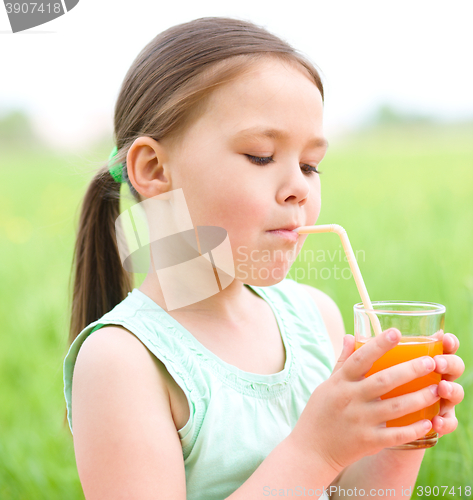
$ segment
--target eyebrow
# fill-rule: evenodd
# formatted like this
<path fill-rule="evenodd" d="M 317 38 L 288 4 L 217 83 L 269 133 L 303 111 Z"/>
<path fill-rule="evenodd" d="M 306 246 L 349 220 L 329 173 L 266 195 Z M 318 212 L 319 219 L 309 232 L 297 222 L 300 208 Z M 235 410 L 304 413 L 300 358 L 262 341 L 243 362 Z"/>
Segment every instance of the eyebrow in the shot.
<path fill-rule="evenodd" d="M 284 140 L 288 138 L 289 134 L 285 131 L 273 128 L 266 129 L 258 127 L 254 127 L 252 128 L 244 129 L 236 134 L 236 136 L 253 137 L 267 137 L 273 139 L 280 140 Z M 316 148 L 328 148 L 329 144 L 325 138 L 319 138 L 315 137 L 308 141 L 308 146 Z"/>

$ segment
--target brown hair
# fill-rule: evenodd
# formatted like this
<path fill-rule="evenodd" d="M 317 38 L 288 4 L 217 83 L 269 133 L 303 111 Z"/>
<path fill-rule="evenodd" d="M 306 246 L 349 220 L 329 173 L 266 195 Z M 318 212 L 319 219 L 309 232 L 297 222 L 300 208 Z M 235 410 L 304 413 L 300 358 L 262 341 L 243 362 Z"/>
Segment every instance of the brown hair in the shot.
<path fill-rule="evenodd" d="M 159 34 L 141 50 L 125 76 L 116 103 L 114 117 L 114 134 L 118 152 L 113 162 L 124 164 L 123 175 L 136 201 L 142 200 L 128 179 L 126 165 L 126 157 L 129 148 L 138 137 L 147 136 L 157 140 L 182 136 L 186 128 L 202 113 L 209 96 L 215 88 L 237 77 L 264 57 L 275 57 L 304 71 L 314 82 L 323 97 L 323 85 L 316 67 L 287 43 L 263 28 L 247 21 L 221 17 L 204 17 L 172 27 Z M 108 165 L 104 165 L 92 179 L 83 199 L 72 264 L 71 275 L 73 279 L 69 340 L 70 344 L 88 324 L 95 321 L 124 299 L 134 286 L 133 275 L 124 269 L 120 260 L 115 234 L 115 221 L 120 213 L 120 184 L 114 181 L 108 170 Z"/>

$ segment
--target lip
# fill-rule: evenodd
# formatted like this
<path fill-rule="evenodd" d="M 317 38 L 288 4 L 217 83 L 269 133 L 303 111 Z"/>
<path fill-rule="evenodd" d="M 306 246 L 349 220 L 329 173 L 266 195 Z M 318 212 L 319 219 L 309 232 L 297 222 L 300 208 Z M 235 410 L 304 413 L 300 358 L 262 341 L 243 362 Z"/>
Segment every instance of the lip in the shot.
<path fill-rule="evenodd" d="M 303 224 L 291 224 L 280 228 L 276 228 L 276 229 L 270 231 L 276 231 L 283 230 L 292 231 L 297 228 L 303 226 Z"/>
<path fill-rule="evenodd" d="M 287 226 L 292 228 L 290 229 L 286 228 L 283 228 L 272 230 L 267 231 L 267 232 L 291 242 L 297 242 L 297 241 L 299 237 L 299 233 L 296 232 L 291 229 L 296 228 L 301 226 L 293 225 L 295 226 Z"/>

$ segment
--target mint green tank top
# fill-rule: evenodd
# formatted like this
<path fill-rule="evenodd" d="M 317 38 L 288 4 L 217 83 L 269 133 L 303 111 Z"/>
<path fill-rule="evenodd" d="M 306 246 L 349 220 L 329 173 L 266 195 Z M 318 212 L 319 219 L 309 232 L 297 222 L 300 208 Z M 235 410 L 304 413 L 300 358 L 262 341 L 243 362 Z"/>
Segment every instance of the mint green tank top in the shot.
<path fill-rule="evenodd" d="M 103 316 L 83 329 L 71 345 L 64 360 L 64 388 L 69 426 L 73 433 L 71 395 L 74 365 L 81 345 L 88 335 L 106 325 L 121 325 L 134 334 L 163 364 L 187 397 L 190 413 L 188 422 L 177 431 L 181 442 L 185 468 L 187 500 L 224 500 L 245 482 L 274 448 L 291 432 L 315 388 L 330 376 L 335 364 L 335 357 L 332 345 L 319 311 L 310 295 L 294 280 L 286 278 L 278 284 L 266 287 L 246 285 L 266 301 L 275 315 L 286 352 L 286 362 L 283 370 L 274 374 L 258 374 L 244 371 L 225 362 L 205 347 L 187 330 L 155 302 L 135 287 L 124 300 Z"/>

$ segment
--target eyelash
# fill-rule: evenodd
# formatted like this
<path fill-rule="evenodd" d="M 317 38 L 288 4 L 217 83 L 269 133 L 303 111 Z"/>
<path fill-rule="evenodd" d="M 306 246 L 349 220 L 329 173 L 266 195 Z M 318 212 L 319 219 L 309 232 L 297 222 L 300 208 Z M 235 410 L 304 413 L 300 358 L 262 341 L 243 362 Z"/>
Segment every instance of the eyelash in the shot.
<path fill-rule="evenodd" d="M 260 157 L 254 156 L 247 154 L 244 155 L 251 161 L 256 164 L 261 165 L 266 165 L 274 161 L 272 157 L 273 156 L 265 157 Z M 307 175 L 311 175 L 315 173 L 321 174 L 323 172 L 320 171 L 315 167 L 305 164 L 304 165 L 309 168 L 309 171 L 302 171 Z"/>

